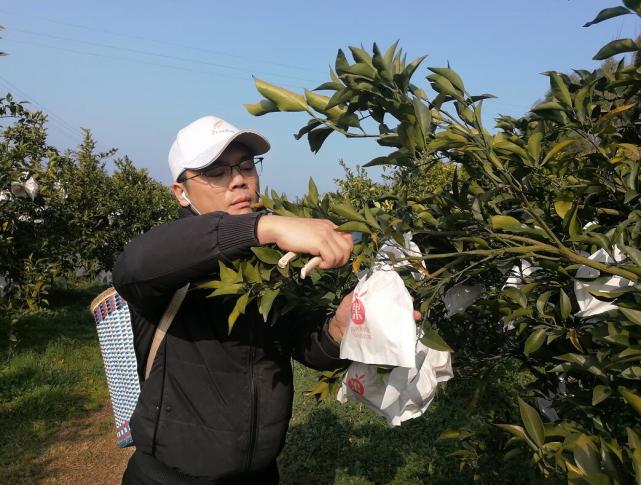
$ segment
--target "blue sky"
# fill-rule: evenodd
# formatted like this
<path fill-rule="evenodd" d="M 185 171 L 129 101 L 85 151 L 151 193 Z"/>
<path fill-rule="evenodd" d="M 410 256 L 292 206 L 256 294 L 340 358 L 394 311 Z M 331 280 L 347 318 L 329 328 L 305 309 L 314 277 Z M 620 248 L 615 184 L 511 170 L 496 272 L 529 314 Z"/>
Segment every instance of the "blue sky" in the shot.
<path fill-rule="evenodd" d="M 327 79 L 328 66 L 333 63 L 338 48 L 363 44 L 369 48 L 374 41 L 385 47 L 398 39 L 410 59 L 426 53 L 429 57 L 415 76 L 415 83 L 425 85 L 426 66 L 444 66 L 448 62 L 462 76 L 470 93 L 491 92 L 499 97 L 486 103 L 486 117 L 489 122 L 499 113 L 520 116 L 545 93 L 548 83 L 541 71 L 597 67 L 591 57 L 604 44 L 613 39 L 639 35 L 641 22 L 636 16 L 625 16 L 588 28 L 580 27 L 601 9 L 620 4 L 615 0 L 525 0 L 395 1 L 363 0 L 311 2 L 280 1 L 169 1 L 151 0 L 95 2 L 64 0 L 4 0 L 0 5 L 0 25 L 4 26 L 0 48 L 11 55 L 0 59 L 0 91 L 12 91 L 17 99 L 27 99 L 50 115 L 50 142 L 60 148 L 75 146 L 81 138 L 80 127 L 90 128 L 102 149 L 115 147 L 164 183 L 171 182 L 165 158 L 178 129 L 204 114 L 215 114 L 242 128 L 256 128 L 269 138 L 273 147 L 264 164 L 262 183 L 293 196 L 304 192 L 311 175 L 322 191 L 334 189 L 333 179 L 343 175 L 337 161 L 342 158 L 353 167 L 387 151 L 371 141 L 343 139 L 333 134 L 317 156 L 309 152 L 306 140 L 296 141 L 292 136 L 307 120 L 300 114 L 275 114 L 255 118 L 246 113 L 241 104 L 259 100 L 251 75 L 296 90 L 315 87 Z"/>

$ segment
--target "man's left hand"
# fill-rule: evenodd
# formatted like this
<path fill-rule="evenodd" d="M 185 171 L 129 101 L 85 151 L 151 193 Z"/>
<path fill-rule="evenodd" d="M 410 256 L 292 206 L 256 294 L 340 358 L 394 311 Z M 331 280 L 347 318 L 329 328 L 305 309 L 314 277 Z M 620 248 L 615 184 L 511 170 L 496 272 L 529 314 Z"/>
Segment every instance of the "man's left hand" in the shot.
<path fill-rule="evenodd" d="M 353 292 L 351 292 L 345 296 L 339 305 L 334 316 L 330 319 L 328 331 L 333 340 L 337 343 L 340 344 L 349 323 L 350 317 Z M 420 320 L 422 314 L 414 309 L 413 316 L 415 320 Z"/>

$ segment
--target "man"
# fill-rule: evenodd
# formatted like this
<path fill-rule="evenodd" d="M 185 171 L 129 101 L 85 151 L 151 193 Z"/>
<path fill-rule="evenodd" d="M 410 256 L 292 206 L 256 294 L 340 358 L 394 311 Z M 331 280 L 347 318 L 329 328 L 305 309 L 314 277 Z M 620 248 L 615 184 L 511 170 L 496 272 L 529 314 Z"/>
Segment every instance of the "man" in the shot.
<path fill-rule="evenodd" d="M 187 295 L 157 353 L 148 379 L 141 384 L 141 394 L 130 424 L 136 449 L 123 476 L 123 484 L 250 483 L 278 483 L 277 455 L 282 448 L 291 413 L 293 391 L 291 357 L 315 369 L 334 369 L 346 363 L 339 359 L 339 345 L 348 320 L 351 295 L 346 296 L 333 317 L 315 314 L 284 318 L 272 327 L 264 323 L 255 306 L 250 306 L 228 335 L 227 317 L 232 307 L 216 298 L 206 299 L 206 292 L 191 289 Z M 131 241 L 116 262 L 113 276 L 115 289 L 129 302 L 141 380 L 154 331 L 173 293 L 185 284 L 205 278 L 217 270 L 219 260 L 227 261 L 250 255 L 251 246 L 274 244 L 282 250 L 320 256 L 322 269 L 340 267 L 348 261 L 353 247 L 350 235 L 336 231 L 331 221 L 260 214 L 252 210 L 259 190 L 258 156 L 270 149 L 268 141 L 256 131 L 240 130 L 216 117 L 206 115 L 180 130 L 168 156 L 175 196 L 182 208 L 181 219 L 155 228 Z"/>

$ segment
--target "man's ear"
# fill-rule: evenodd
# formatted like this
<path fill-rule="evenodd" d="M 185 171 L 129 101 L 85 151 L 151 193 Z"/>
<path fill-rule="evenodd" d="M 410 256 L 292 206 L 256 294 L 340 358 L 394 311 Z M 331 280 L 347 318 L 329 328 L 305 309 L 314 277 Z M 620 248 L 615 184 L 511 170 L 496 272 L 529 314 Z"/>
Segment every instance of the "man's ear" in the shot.
<path fill-rule="evenodd" d="M 172 182 L 171 188 L 179 204 L 183 207 L 188 207 L 190 204 L 185 197 L 184 181 L 183 183 L 176 182 Z"/>

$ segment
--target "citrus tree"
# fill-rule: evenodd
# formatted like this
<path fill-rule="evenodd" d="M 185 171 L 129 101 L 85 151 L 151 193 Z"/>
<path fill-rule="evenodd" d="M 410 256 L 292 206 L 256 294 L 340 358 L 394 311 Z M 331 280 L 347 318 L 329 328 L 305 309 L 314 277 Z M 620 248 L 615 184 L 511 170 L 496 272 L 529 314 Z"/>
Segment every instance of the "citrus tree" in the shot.
<path fill-rule="evenodd" d="M 383 242 L 394 239 L 403 244 L 403 234 L 410 231 L 423 256 L 406 258 L 410 264 L 402 274 L 422 313 L 423 343 L 438 350 L 454 349 L 456 368 L 483 379 L 492 367 L 507 360 L 517 360 L 531 382 L 515 404 L 522 422 L 491 422 L 506 433 L 506 458 L 528 454 L 544 476 L 563 475 L 572 483 L 641 483 L 641 394 L 638 384 L 641 377 L 641 273 L 640 138 L 639 67 L 620 60 L 611 70 L 578 70 L 572 75 L 549 71 L 550 96 L 522 118 L 499 117 L 492 132 L 483 125 L 482 106 L 491 95 L 469 93 L 459 75 L 449 66 L 428 68 L 425 88 L 415 78 L 425 57 L 408 62 L 396 44 L 383 51 L 375 44 L 372 49 L 349 47 L 351 59 L 340 49 L 328 81 L 314 89 L 296 93 L 256 78 L 256 88 L 264 99 L 245 107 L 257 117 L 274 112 L 305 112 L 310 118 L 296 138 L 306 138 L 312 151 L 318 151 L 328 136 L 338 134 L 350 138 L 371 138 L 386 150 L 364 166 L 387 165 L 394 175 L 395 184 L 373 192 L 371 201 L 328 194 L 321 197 L 311 180 L 308 195 L 295 203 L 273 192 L 262 197 L 266 208 L 278 214 L 331 218 L 343 230 L 363 233 L 350 268 L 312 273 L 311 281 L 301 281 L 293 271 L 275 266 L 282 253 L 270 248 L 256 248 L 254 260 L 222 265 L 219 279 L 203 284 L 216 296 L 236 299 L 230 327 L 249 304 L 256 304 L 265 318 L 275 320 L 285 312 L 306 309 L 331 310 L 356 282 L 352 271 L 369 267 Z M 425 172 L 443 163 L 453 171 L 449 184 L 441 192 L 420 188 Z M 641 1 L 625 0 L 625 6 L 603 9 L 589 25 L 621 15 L 641 14 Z M 611 41 L 594 56 L 599 60 L 640 49 L 633 39 Z M 465 430 L 453 430 L 444 437 L 461 441 L 460 457 L 465 463 L 478 453 Z M 326 398 L 337 385 L 338 373 L 325 373 L 315 391 Z M 425 275 L 419 282 L 409 274 L 418 270 Z"/>
<path fill-rule="evenodd" d="M 46 115 L 41 112 L 29 110 L 25 103 L 17 102 L 9 94 L 0 99 L 0 247 L 0 308 L 10 321 L 20 311 L 37 309 L 46 303 L 47 290 L 57 276 L 73 276 L 80 267 L 94 275 L 101 270 L 110 271 L 117 254 L 132 237 L 156 225 L 177 217 L 177 206 L 169 189 L 150 177 L 146 170 L 135 168 L 128 158 L 114 159 L 115 171 L 110 174 L 105 166 L 117 151 L 96 152 L 96 143 L 88 130 L 84 130 L 84 140 L 77 149 L 62 152 L 47 142 Z M 11 328 L 7 333 L 14 339 Z"/>

